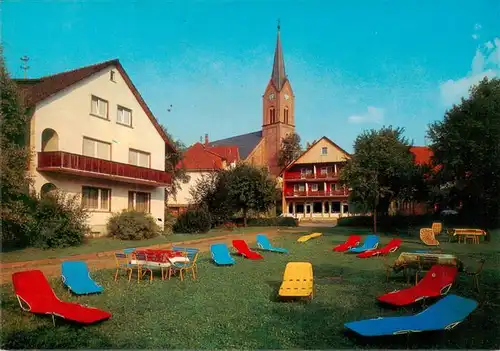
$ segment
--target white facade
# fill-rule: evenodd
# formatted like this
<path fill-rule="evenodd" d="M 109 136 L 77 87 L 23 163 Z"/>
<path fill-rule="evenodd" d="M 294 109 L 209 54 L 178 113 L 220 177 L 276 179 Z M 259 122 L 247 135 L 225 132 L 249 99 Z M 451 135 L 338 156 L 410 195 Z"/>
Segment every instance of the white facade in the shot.
<path fill-rule="evenodd" d="M 169 195 L 167 203 L 169 207 L 184 207 L 191 203 L 190 189 L 196 185 L 198 181 L 204 177 L 208 176 L 212 172 L 202 171 L 187 171 L 186 173 L 191 179 L 186 183 L 181 183 L 180 188 L 177 192 L 176 196 Z"/>
<path fill-rule="evenodd" d="M 38 163 L 37 153 L 42 152 L 58 151 L 144 167 L 164 171 L 165 149 L 165 142 L 116 67 L 110 66 L 38 103 L 31 121 L 30 144 L 35 152 L 30 169 L 34 176 L 36 192 L 41 192 L 43 185 L 50 184 L 71 194 L 80 194 L 83 203 L 89 210 L 91 214 L 89 222 L 93 232 L 104 233 L 107 220 L 111 214 L 129 208 L 130 204 L 146 208 L 161 226 L 164 218 L 164 187 L 151 184 L 139 184 L 122 180 L 104 179 L 98 174 L 93 174 L 91 178 L 84 171 L 77 175 L 54 171 L 37 171 Z"/>

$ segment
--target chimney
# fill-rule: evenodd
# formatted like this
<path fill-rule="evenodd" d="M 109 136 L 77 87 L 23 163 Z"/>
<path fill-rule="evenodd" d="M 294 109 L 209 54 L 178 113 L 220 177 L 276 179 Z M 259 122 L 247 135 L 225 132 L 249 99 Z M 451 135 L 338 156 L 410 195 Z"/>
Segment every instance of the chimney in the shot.
<path fill-rule="evenodd" d="M 209 142 L 209 139 L 208 134 L 205 134 L 205 146 L 207 146 Z"/>

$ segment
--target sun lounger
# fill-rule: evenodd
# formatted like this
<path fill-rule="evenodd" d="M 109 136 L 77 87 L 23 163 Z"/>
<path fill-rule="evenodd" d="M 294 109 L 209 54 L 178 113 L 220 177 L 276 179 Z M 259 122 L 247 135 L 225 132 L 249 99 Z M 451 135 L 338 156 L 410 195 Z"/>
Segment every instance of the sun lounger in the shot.
<path fill-rule="evenodd" d="M 282 283 L 279 290 L 279 297 L 308 297 L 313 298 L 313 271 L 312 264 L 308 262 L 290 262 L 286 265 Z"/>
<path fill-rule="evenodd" d="M 379 249 L 369 250 L 368 250 L 357 255 L 357 257 L 362 258 L 366 258 L 381 255 L 386 255 L 390 253 L 394 252 L 400 247 L 401 243 L 401 239 L 392 239 L 387 245 Z"/>
<path fill-rule="evenodd" d="M 26 311 L 37 314 L 47 314 L 52 315 L 55 326 L 55 315 L 68 320 L 84 324 L 89 324 L 98 322 L 110 318 L 111 314 L 105 311 L 95 308 L 87 307 L 76 303 L 64 302 L 58 299 L 41 270 L 29 270 L 31 271 L 16 272 L 12 276 L 15 293 L 21 308 Z"/>
<path fill-rule="evenodd" d="M 322 235 L 322 233 L 313 233 L 306 235 L 302 236 L 297 239 L 297 242 L 305 242 L 313 238 L 314 238 L 318 237 Z"/>
<path fill-rule="evenodd" d="M 266 235 L 264 234 L 257 234 L 256 238 L 258 247 L 263 250 L 274 252 L 283 253 L 288 253 L 288 250 L 284 248 L 273 247 L 270 241 Z"/>
<path fill-rule="evenodd" d="M 232 243 L 233 247 L 237 250 L 237 252 L 245 257 L 245 258 L 253 260 L 261 259 L 265 258 L 262 255 L 257 252 L 250 250 L 250 249 L 247 244 L 244 240 L 233 240 Z"/>
<path fill-rule="evenodd" d="M 465 320 L 477 307 L 478 303 L 474 300 L 451 294 L 450 294 L 416 315 L 396 317 L 382 317 L 345 323 L 345 327 L 363 336 L 375 336 L 405 334 L 416 332 L 421 332 L 439 330 L 448 330 L 452 329 Z"/>
<path fill-rule="evenodd" d="M 210 246 L 210 250 L 211 252 L 212 258 L 217 265 L 234 265 L 235 261 L 233 257 L 232 257 L 228 248 L 225 243 L 221 243 L 219 244 L 214 244 Z"/>
<path fill-rule="evenodd" d="M 61 269 L 62 273 L 61 273 L 63 282 L 74 294 L 81 295 L 88 294 L 99 293 L 103 291 L 103 287 L 95 282 L 90 276 L 90 272 L 86 263 L 82 261 L 66 261 L 62 263 Z"/>
<path fill-rule="evenodd" d="M 455 279 L 457 274 L 457 269 L 455 266 L 441 265 L 434 265 L 420 281 L 415 286 L 405 289 L 391 292 L 378 297 L 378 301 L 397 306 L 403 306 L 411 304 L 423 299 L 436 297 L 447 294 Z"/>
<path fill-rule="evenodd" d="M 372 235 L 367 235 L 365 240 L 361 246 L 354 247 L 350 248 L 347 252 L 355 253 L 359 253 L 364 252 L 368 250 L 376 249 L 379 244 L 379 239 L 378 235 Z"/>
<path fill-rule="evenodd" d="M 437 246 L 439 245 L 439 241 L 435 238 L 435 234 L 432 228 L 421 228 L 420 231 L 420 238 L 424 244 L 428 245 L 429 246 Z"/>
<path fill-rule="evenodd" d="M 361 236 L 359 235 L 350 235 L 346 241 L 345 242 L 338 245 L 333 248 L 333 251 L 338 252 L 343 252 L 348 250 L 353 247 L 356 247 L 361 241 Z"/>

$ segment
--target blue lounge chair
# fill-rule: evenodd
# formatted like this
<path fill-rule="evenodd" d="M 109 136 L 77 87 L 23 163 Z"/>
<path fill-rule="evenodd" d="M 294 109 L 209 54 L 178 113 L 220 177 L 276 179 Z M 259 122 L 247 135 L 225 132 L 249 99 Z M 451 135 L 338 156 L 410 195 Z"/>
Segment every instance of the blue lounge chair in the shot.
<path fill-rule="evenodd" d="M 378 235 L 370 234 L 372 235 L 367 235 L 365 240 L 363 244 L 359 246 L 350 248 L 347 252 L 358 253 L 364 252 L 371 249 L 376 249 L 379 244 L 379 237 Z"/>
<path fill-rule="evenodd" d="M 98 293 L 102 292 L 104 290 L 102 286 L 98 284 L 90 277 L 90 273 L 88 267 L 86 263 L 82 261 L 64 261 L 61 266 L 63 283 L 75 294 L 80 295 Z"/>
<path fill-rule="evenodd" d="M 212 258 L 217 265 L 231 265 L 235 264 L 235 260 L 234 259 L 231 255 L 229 250 L 226 244 L 222 243 L 218 244 L 215 244 L 211 245 L 210 249 L 212 257 Z"/>
<path fill-rule="evenodd" d="M 288 253 L 288 250 L 284 248 L 273 247 L 270 241 L 266 235 L 264 234 L 258 234 L 256 235 L 257 243 L 258 247 L 263 250 L 275 252 L 284 253 Z"/>
<path fill-rule="evenodd" d="M 417 332 L 440 330 L 450 330 L 460 323 L 473 311 L 477 308 L 478 303 L 474 300 L 451 294 L 440 300 L 423 311 L 415 315 L 410 316 L 392 317 L 381 317 L 373 319 L 364 320 L 345 323 L 345 327 L 363 336 L 375 336 L 405 334 Z"/>

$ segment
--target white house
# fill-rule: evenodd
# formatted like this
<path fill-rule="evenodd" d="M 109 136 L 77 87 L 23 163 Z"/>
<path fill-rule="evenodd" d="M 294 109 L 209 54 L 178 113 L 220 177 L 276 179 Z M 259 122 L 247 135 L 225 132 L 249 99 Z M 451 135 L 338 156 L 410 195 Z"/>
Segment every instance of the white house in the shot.
<path fill-rule="evenodd" d="M 57 188 L 72 194 L 80 194 L 82 203 L 91 213 L 90 224 L 93 234 L 104 234 L 107 220 L 112 213 L 128 208 L 149 212 L 162 226 L 164 214 L 165 187 L 171 183 L 171 175 L 165 172 L 165 151 L 173 146 L 118 60 L 113 60 L 37 79 L 19 79 L 15 80 L 23 94 L 26 103 L 32 110 L 30 125 L 30 145 L 35 154 L 30 165 L 30 170 L 34 177 L 34 189 L 41 193 Z"/>

